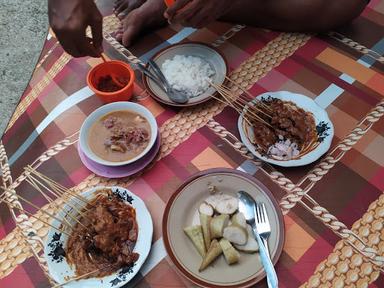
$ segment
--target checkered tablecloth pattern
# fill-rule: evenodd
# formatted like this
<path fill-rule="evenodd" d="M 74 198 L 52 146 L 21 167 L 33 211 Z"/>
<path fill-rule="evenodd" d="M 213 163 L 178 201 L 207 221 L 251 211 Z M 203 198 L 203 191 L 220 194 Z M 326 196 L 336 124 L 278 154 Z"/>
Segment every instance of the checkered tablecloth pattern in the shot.
<path fill-rule="evenodd" d="M 77 133 L 86 116 L 102 104 L 86 85 L 85 77 L 89 69 L 101 61 L 90 58 L 74 59 L 63 51 L 53 34 L 49 33 L 38 64 L 3 137 L 0 146 L 1 185 L 9 188 L 45 209 L 49 209 L 38 192 L 24 182 L 23 169 L 30 164 L 51 178 L 78 191 L 97 185 L 118 185 L 127 187 L 144 200 L 154 220 L 154 238 L 150 256 L 140 273 L 127 287 L 188 287 L 192 284 L 178 274 L 166 254 L 162 240 L 161 222 L 164 208 L 170 196 L 181 183 L 194 173 L 214 167 L 224 167 L 242 170 L 256 177 L 272 190 L 284 213 L 286 236 L 283 252 L 276 268 L 282 287 L 384 287 L 383 269 L 384 264 L 384 122 L 382 118 L 384 111 L 384 1 L 372 0 L 361 16 L 348 26 L 323 35 L 312 35 L 281 33 L 226 23 L 214 23 L 200 30 L 178 27 L 165 27 L 142 37 L 128 51 L 110 41 L 105 46 L 108 57 L 144 62 L 159 50 L 172 44 L 185 41 L 198 41 L 216 46 L 225 55 L 231 70 L 231 78 L 255 95 L 269 91 L 286 90 L 307 95 L 326 109 L 335 127 L 335 135 L 329 155 L 310 165 L 298 168 L 282 168 L 266 165 L 253 158 L 239 140 L 236 112 L 214 101 L 190 108 L 176 109 L 155 102 L 143 89 L 139 73 L 135 89 L 135 101 L 149 108 L 156 117 L 161 131 L 162 147 L 159 156 L 149 169 L 126 179 L 110 180 L 95 176 L 82 165 L 77 153 Z M 24 218 L 3 203 L 0 206 L 0 287 L 49 287 L 50 283 L 40 265 L 44 266 L 39 244 L 26 236 L 22 229 L 33 229 L 38 237 L 44 239 L 48 228 L 42 223 L 32 218 Z M 110 3 L 103 0 L 100 6 L 104 14 L 106 39 L 111 40 L 108 34 L 117 26 L 117 20 L 111 14 Z M 28 207 L 31 212 L 41 215 L 40 211 Z M 261 282 L 255 287 L 266 287 L 266 282 Z"/>

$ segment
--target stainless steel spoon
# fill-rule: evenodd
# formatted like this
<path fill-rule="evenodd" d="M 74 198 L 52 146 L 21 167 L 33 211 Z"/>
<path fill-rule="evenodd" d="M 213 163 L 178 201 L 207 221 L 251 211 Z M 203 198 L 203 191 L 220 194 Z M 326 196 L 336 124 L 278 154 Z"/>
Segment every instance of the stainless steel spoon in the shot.
<path fill-rule="evenodd" d="M 188 96 L 172 88 L 168 81 L 164 75 L 160 68 L 155 61 L 149 59 L 148 63 L 149 65 L 153 70 L 156 75 L 166 87 L 168 97 L 174 102 L 182 104 L 187 103 L 189 99 Z"/>
<path fill-rule="evenodd" d="M 157 76 L 152 74 L 152 72 L 148 70 L 146 66 L 141 63 L 136 63 L 136 67 L 142 72 L 149 78 L 153 81 L 154 81 L 156 85 L 160 88 L 166 93 L 168 93 L 167 87 L 165 85 Z"/>
<path fill-rule="evenodd" d="M 256 204 L 254 199 L 248 193 L 240 190 L 237 194 L 239 199 L 239 211 L 243 214 L 246 219 L 246 221 L 252 228 L 252 230 L 257 241 L 259 246 L 259 250 L 262 263 L 266 272 L 267 278 L 268 288 L 278 288 L 278 280 L 276 272 L 274 266 L 258 233 L 256 227 L 255 217 L 256 213 Z"/>

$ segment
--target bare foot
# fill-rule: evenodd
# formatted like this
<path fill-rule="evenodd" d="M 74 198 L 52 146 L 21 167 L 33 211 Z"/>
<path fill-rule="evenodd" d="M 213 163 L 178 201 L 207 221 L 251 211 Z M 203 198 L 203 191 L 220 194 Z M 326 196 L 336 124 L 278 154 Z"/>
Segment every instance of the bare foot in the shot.
<path fill-rule="evenodd" d="M 122 20 L 133 10 L 139 7 L 145 3 L 147 1 L 145 0 L 115 0 L 113 9 L 116 16 L 121 20 Z"/>
<path fill-rule="evenodd" d="M 168 23 L 167 22 L 163 15 L 166 8 L 163 0 L 147 0 L 144 4 L 137 8 L 131 11 L 122 21 L 123 25 L 118 30 L 116 33 L 116 39 L 121 42 L 127 47 L 131 45 L 133 40 L 143 31 L 149 29 L 162 26 Z"/>

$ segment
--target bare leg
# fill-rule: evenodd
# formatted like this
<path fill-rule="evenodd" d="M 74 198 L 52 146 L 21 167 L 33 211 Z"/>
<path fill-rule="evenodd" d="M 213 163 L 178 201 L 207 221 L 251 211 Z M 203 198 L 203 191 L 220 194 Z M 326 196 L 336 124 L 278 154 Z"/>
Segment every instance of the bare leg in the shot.
<path fill-rule="evenodd" d="M 268 0 L 240 0 L 231 10 L 228 14 L 220 18 L 220 20 L 245 24 L 253 26 L 282 31 L 307 32 L 319 32 L 326 31 L 345 24 L 357 17 L 363 10 L 369 1 L 365 0 Z"/>
<path fill-rule="evenodd" d="M 314 32 L 325 31 L 347 23 L 359 15 L 367 4 L 367 0 L 264 0 L 240 0 L 234 6 L 229 13 L 218 19 L 224 21 L 244 24 L 257 27 L 283 31 L 308 32 Z M 124 46 L 129 46 L 142 30 L 166 24 L 163 14 L 166 8 L 163 0 L 147 0 L 144 4 L 130 12 L 123 21 L 124 26 L 118 34 L 117 39 L 123 42 Z"/>

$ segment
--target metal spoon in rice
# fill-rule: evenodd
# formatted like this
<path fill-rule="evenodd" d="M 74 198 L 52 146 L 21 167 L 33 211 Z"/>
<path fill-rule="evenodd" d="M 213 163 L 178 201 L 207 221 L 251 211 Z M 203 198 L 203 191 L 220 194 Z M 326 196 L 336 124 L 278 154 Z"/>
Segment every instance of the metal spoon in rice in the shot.
<path fill-rule="evenodd" d="M 155 61 L 149 59 L 148 63 L 149 65 L 153 70 L 156 75 L 165 86 L 165 87 L 167 91 L 165 91 L 170 99 L 175 102 L 178 103 L 183 104 L 187 102 L 188 102 L 189 98 L 188 96 L 172 88 L 162 71 Z"/>

